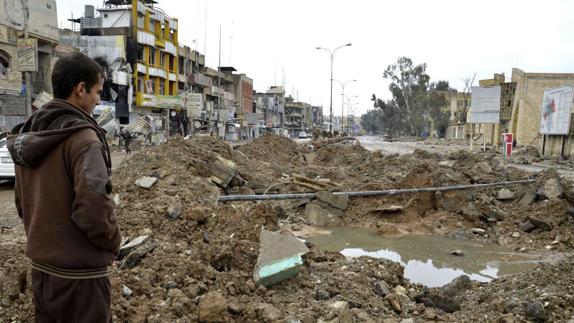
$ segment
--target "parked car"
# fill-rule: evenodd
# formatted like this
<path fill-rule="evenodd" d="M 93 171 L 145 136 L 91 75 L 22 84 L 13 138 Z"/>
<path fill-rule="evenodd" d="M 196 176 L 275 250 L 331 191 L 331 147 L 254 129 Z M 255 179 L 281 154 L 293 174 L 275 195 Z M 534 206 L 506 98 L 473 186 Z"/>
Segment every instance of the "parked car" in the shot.
<path fill-rule="evenodd" d="M 303 139 L 307 138 L 311 138 L 311 134 L 307 134 L 307 133 L 303 131 L 299 133 L 298 138 Z"/>
<path fill-rule="evenodd" d="M 11 156 L 7 148 L 7 143 L 6 138 L 2 138 L 4 139 L 0 139 L 0 180 L 15 180 L 15 170 L 13 161 Z"/>

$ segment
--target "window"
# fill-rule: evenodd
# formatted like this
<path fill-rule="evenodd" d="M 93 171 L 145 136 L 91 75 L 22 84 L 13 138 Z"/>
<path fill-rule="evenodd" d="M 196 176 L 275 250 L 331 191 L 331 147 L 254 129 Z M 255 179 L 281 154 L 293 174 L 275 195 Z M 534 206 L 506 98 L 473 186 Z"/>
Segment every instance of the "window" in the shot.
<path fill-rule="evenodd" d="M 151 47 L 149 49 L 150 54 L 149 61 L 150 66 L 151 65 L 155 65 L 156 64 L 156 60 L 155 55 L 156 57 L 155 48 Z"/>
<path fill-rule="evenodd" d="M 164 80 L 160 80 L 159 85 L 159 94 L 161 95 L 165 95 L 165 84 Z"/>
<path fill-rule="evenodd" d="M 165 66 L 165 56 L 166 54 L 162 52 L 160 52 L 160 66 L 163 67 Z"/>
<path fill-rule="evenodd" d="M 4 51 L 0 51 L 0 77 L 6 77 L 8 73 L 10 66 L 10 60 L 9 55 L 5 52 Z"/>
<path fill-rule="evenodd" d="M 137 58 L 138 62 L 144 62 L 144 46 L 140 44 L 138 44 L 137 53 Z"/>

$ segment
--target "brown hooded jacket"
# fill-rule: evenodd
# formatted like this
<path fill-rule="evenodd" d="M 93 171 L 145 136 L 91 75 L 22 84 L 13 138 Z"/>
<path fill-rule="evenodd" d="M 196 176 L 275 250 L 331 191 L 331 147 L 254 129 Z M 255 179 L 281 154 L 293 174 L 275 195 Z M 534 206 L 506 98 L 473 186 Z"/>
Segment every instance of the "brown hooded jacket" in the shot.
<path fill-rule="evenodd" d="M 89 269 L 109 266 L 113 261 L 121 240 L 115 217 L 115 205 L 111 196 L 111 160 L 104 130 L 100 128 L 93 118 L 79 108 L 66 101 L 55 99 L 36 112 L 25 123 L 14 128 L 13 135 L 8 138 L 8 148 L 16 165 L 16 177 L 15 192 L 17 211 L 24 222 L 27 238 L 26 255 L 35 262 L 59 268 L 72 269 Z"/>

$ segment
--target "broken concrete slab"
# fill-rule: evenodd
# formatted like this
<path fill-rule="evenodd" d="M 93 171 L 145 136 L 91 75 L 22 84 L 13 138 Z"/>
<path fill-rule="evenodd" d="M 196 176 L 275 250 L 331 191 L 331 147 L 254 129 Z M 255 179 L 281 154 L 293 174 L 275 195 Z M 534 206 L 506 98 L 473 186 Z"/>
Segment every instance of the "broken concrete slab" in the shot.
<path fill-rule="evenodd" d="M 455 164 L 455 161 L 449 160 L 444 160 L 446 161 L 442 161 L 437 164 L 440 166 L 441 166 L 449 168 L 453 168 Z"/>
<path fill-rule="evenodd" d="M 157 182 L 158 178 L 156 177 L 151 177 L 145 176 L 140 178 L 135 181 L 135 184 L 142 188 L 149 189 Z"/>
<path fill-rule="evenodd" d="M 141 259 L 145 257 L 146 254 L 152 251 L 156 248 L 156 244 L 148 240 L 143 244 L 131 251 L 126 258 L 125 262 L 121 265 L 121 269 L 132 268 L 136 266 L 140 263 Z"/>
<path fill-rule="evenodd" d="M 262 229 L 260 235 L 260 247 L 259 254 L 253 277 L 254 281 L 257 286 L 269 286 L 292 277 L 296 275 L 303 264 L 303 260 L 301 256 L 307 253 L 308 249 L 304 242 L 289 234 L 282 232 L 274 232 Z"/>
<path fill-rule="evenodd" d="M 224 158 L 218 155 L 217 155 L 215 160 L 211 168 L 212 175 L 210 178 L 211 181 L 218 185 L 222 187 L 227 187 L 232 179 L 237 173 L 237 168 L 236 163 L 232 161 Z"/>
<path fill-rule="evenodd" d="M 537 196 L 536 192 L 532 190 L 529 190 L 524 192 L 518 201 L 519 204 L 525 206 L 526 206 L 530 205 L 534 203 L 537 197 Z"/>
<path fill-rule="evenodd" d="M 552 229 L 552 224 L 542 219 L 530 216 L 528 217 L 528 221 L 535 225 L 536 227 L 537 228 L 543 231 L 548 231 Z"/>
<path fill-rule="evenodd" d="M 316 202 L 311 202 L 306 205 L 305 212 L 305 217 L 310 224 L 318 226 L 327 226 L 340 224 L 341 220 L 341 216 L 343 215 L 343 211 L 335 208 L 324 208 Z"/>
<path fill-rule="evenodd" d="M 128 254 L 133 250 L 144 244 L 151 237 L 148 235 L 142 235 L 125 244 L 121 247 L 119 252 L 119 256 L 122 257 Z"/>
<path fill-rule="evenodd" d="M 316 192 L 317 199 L 321 201 L 329 204 L 336 208 L 340 209 L 341 210 L 346 210 L 346 209 L 348 205 L 349 197 L 347 194 L 335 194 L 330 192 L 324 191 L 318 191 L 319 192 Z"/>
<path fill-rule="evenodd" d="M 504 201 L 513 200 L 515 197 L 515 193 L 508 189 L 504 188 L 503 188 L 498 191 L 496 199 L 500 201 Z"/>
<path fill-rule="evenodd" d="M 555 168 L 550 168 L 544 172 L 538 181 L 538 189 L 537 193 L 538 195 L 551 200 L 555 200 L 562 196 L 563 190 L 561 183 L 560 177 L 558 173 Z"/>

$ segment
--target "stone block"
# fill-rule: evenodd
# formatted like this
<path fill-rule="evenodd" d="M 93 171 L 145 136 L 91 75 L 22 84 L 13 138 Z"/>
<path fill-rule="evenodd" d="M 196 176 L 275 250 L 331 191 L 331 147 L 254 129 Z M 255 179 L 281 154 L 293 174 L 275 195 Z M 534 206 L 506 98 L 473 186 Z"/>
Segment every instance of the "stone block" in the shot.
<path fill-rule="evenodd" d="M 344 212 L 335 208 L 324 208 L 315 202 L 311 202 L 306 205 L 305 212 L 305 217 L 311 225 L 323 226 L 327 226 L 340 224 L 340 219 Z"/>
<path fill-rule="evenodd" d="M 321 201 L 329 204 L 336 208 L 341 209 L 339 210 L 344 210 L 347 208 L 348 204 L 349 198 L 347 194 L 335 194 L 330 192 L 324 191 L 319 191 L 315 193 L 319 201 Z"/>

